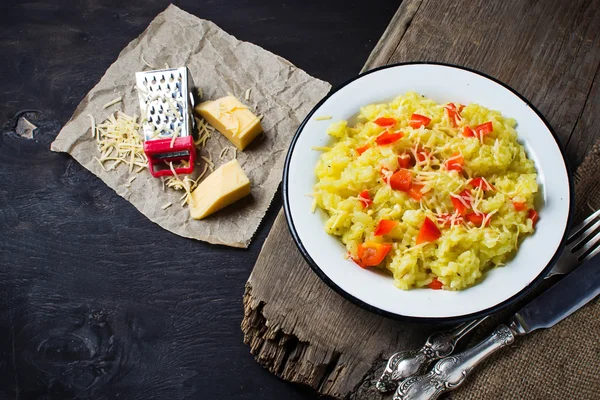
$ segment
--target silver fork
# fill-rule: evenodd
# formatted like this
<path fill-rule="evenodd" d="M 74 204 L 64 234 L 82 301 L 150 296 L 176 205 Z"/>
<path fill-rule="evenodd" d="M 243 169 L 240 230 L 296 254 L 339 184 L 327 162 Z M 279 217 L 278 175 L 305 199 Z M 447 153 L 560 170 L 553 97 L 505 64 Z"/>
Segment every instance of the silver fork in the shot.
<path fill-rule="evenodd" d="M 386 392 L 395 390 L 399 382 L 411 376 L 423 374 L 431 363 L 447 356 L 453 352 L 458 341 L 482 323 L 488 316 L 478 319 L 463 323 L 448 331 L 436 332 L 429 336 L 425 344 L 419 350 L 411 350 L 394 353 L 389 359 L 384 371 L 376 384 L 376 388 L 381 392 Z M 572 271 L 586 260 L 600 252 L 600 246 L 596 246 L 600 240 L 600 232 L 591 236 L 600 226 L 600 210 L 597 210 L 581 223 L 572 229 L 567 239 L 565 247 L 561 255 L 545 279 L 558 275 L 564 275 Z"/>

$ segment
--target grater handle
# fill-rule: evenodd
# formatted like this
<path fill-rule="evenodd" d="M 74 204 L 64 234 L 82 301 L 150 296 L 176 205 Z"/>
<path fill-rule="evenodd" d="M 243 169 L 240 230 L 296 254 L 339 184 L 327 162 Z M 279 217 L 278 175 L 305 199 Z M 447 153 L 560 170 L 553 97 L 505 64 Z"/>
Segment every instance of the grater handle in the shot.
<path fill-rule="evenodd" d="M 148 165 L 150 173 L 155 177 L 172 176 L 173 174 L 170 168 L 157 170 L 155 167 L 164 165 L 174 161 L 184 160 L 189 162 L 189 167 L 174 168 L 176 174 L 189 174 L 193 172 L 196 159 L 196 148 L 193 142 L 193 136 L 176 137 L 172 147 L 171 144 L 172 139 L 159 139 L 144 142 L 144 151 L 148 159 Z M 168 153 L 175 153 L 188 151 L 186 156 L 177 156 L 170 158 L 158 158 L 157 155 Z"/>

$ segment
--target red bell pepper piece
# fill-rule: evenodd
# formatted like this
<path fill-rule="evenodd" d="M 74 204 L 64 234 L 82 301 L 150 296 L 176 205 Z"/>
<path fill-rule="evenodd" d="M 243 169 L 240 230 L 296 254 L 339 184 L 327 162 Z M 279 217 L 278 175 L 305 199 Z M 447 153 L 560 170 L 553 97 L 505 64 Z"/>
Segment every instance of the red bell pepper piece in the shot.
<path fill-rule="evenodd" d="M 468 189 L 464 189 L 458 196 L 462 198 L 464 202 L 457 198 L 453 196 L 450 196 L 451 201 L 455 209 L 459 214 L 459 215 L 463 216 L 467 213 L 466 212 L 470 207 L 470 192 Z"/>
<path fill-rule="evenodd" d="M 412 181 L 412 174 L 409 170 L 405 169 L 401 169 L 395 172 L 394 172 L 390 179 L 389 178 L 389 183 L 392 189 L 407 192 L 411 189 Z"/>
<path fill-rule="evenodd" d="M 491 121 L 487 122 L 477 126 L 473 129 L 477 137 L 481 138 L 486 135 L 492 132 L 493 132 L 493 125 Z"/>
<path fill-rule="evenodd" d="M 420 162 L 424 162 L 428 157 L 429 159 L 430 152 L 423 148 L 418 148 L 416 152 L 417 156 L 417 160 Z"/>
<path fill-rule="evenodd" d="M 464 107 L 462 104 L 458 109 L 454 103 L 450 103 L 445 106 L 444 107 L 448 116 L 449 120 L 454 128 L 458 127 L 458 122 L 462 119 L 460 115 L 460 113 Z"/>
<path fill-rule="evenodd" d="M 359 200 L 360 200 L 363 206 L 363 208 L 365 208 L 369 207 L 372 203 L 373 202 L 367 189 L 364 189 L 358 196 Z"/>
<path fill-rule="evenodd" d="M 420 201 L 423 195 L 421 191 L 424 185 L 416 184 L 412 184 L 410 190 L 409 188 L 408 193 L 409 197 L 416 201 Z"/>
<path fill-rule="evenodd" d="M 463 130 L 463 136 L 468 137 L 473 137 L 475 136 L 475 132 L 468 126 L 465 126 Z"/>
<path fill-rule="evenodd" d="M 515 209 L 515 210 L 519 211 L 523 211 L 527 209 L 526 202 L 518 202 L 513 200 L 512 202 Z"/>
<path fill-rule="evenodd" d="M 373 122 L 379 126 L 384 127 L 390 127 L 395 125 L 397 121 L 393 118 L 380 117 L 373 121 Z"/>
<path fill-rule="evenodd" d="M 357 151 L 359 155 L 361 155 L 367 150 L 371 147 L 370 146 L 369 144 L 364 144 L 366 145 L 356 148 L 356 152 Z"/>
<path fill-rule="evenodd" d="M 432 282 L 428 284 L 428 287 L 434 290 L 438 290 L 442 289 L 443 285 L 437 278 L 434 278 Z"/>
<path fill-rule="evenodd" d="M 357 256 L 353 257 L 353 261 L 359 265 L 360 267 L 365 268 L 379 265 L 384 259 L 391 249 L 392 245 L 383 243 L 383 244 L 372 242 L 366 242 L 358 245 L 357 252 Z"/>
<path fill-rule="evenodd" d="M 413 113 L 409 122 L 409 127 L 410 125 L 413 129 L 417 129 L 423 126 L 427 126 L 431 121 L 431 119 L 426 116 L 414 113 Z"/>
<path fill-rule="evenodd" d="M 459 214 L 460 215 L 465 215 L 467 208 L 460 200 L 456 198 L 451 196 L 451 201 L 455 209 Z"/>
<path fill-rule="evenodd" d="M 388 234 L 392 229 L 398 225 L 397 221 L 383 219 L 381 220 L 380 220 L 375 230 L 374 235 L 376 236 L 380 236 Z"/>
<path fill-rule="evenodd" d="M 410 154 L 406 153 L 405 153 L 398 155 L 398 163 L 401 169 L 402 168 L 410 168 L 414 166 L 413 160 Z"/>
<path fill-rule="evenodd" d="M 450 225 L 451 221 L 451 218 L 452 214 L 447 213 L 444 213 L 437 215 L 437 223 L 443 226 L 447 226 Z"/>
<path fill-rule="evenodd" d="M 539 219 L 539 215 L 534 209 L 530 209 L 528 213 L 528 218 L 532 220 L 532 225 L 534 228 L 536 224 Z"/>
<path fill-rule="evenodd" d="M 496 190 L 494 186 L 490 184 L 484 179 L 480 177 L 477 177 L 472 179 L 469 183 L 472 187 L 477 188 L 479 187 L 480 189 L 485 190 Z"/>
<path fill-rule="evenodd" d="M 426 217 L 421 227 L 417 236 L 416 243 L 418 245 L 422 243 L 428 242 L 432 242 L 436 240 L 441 236 L 441 232 L 435 223 L 430 219 Z"/>
<path fill-rule="evenodd" d="M 447 170 L 449 171 L 454 170 L 459 172 L 462 171 L 462 166 L 464 163 L 464 159 L 461 153 L 456 153 L 446 161 L 445 165 Z"/>
<path fill-rule="evenodd" d="M 403 137 L 403 132 L 391 133 L 387 131 L 378 136 L 375 140 L 375 142 L 379 145 L 387 145 L 395 142 Z"/>
<path fill-rule="evenodd" d="M 468 205 L 470 208 L 471 202 L 471 191 L 468 189 L 464 189 L 463 191 L 459 193 L 459 196 L 465 200 L 465 201 Z"/>
<path fill-rule="evenodd" d="M 476 225 L 481 226 L 487 214 L 483 213 L 470 213 L 465 216 L 465 217 L 468 221 Z M 489 226 L 490 219 L 487 219 L 486 222 L 485 226 Z"/>

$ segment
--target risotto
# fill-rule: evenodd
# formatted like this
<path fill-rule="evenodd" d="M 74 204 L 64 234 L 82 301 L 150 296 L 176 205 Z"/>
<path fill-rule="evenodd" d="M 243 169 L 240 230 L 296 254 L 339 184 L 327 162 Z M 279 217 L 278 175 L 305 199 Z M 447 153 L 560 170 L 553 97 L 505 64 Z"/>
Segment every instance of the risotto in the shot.
<path fill-rule="evenodd" d="M 314 206 L 326 211 L 325 231 L 339 237 L 346 247 L 348 256 L 361 268 L 383 268 L 392 274 L 396 286 L 405 290 L 417 287 L 436 289 L 462 290 L 478 282 L 486 270 L 503 265 L 517 249 L 522 238 L 533 232 L 538 215 L 534 208 L 534 199 L 538 189 L 534 164 L 527 156 L 522 145 L 517 142 L 516 121 L 476 104 L 463 105 L 456 103 L 440 105 L 415 93 L 408 93 L 387 104 L 372 104 L 361 108 L 356 124 L 352 127 L 345 121 L 334 122 L 326 131 L 335 141 L 331 147 L 317 149 L 323 152 L 316 166 L 317 182 L 314 187 Z"/>

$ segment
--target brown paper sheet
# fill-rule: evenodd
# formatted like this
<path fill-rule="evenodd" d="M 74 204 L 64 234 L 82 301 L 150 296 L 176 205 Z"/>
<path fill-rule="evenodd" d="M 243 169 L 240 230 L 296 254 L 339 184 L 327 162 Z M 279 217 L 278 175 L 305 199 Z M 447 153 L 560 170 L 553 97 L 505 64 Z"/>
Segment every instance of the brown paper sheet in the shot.
<path fill-rule="evenodd" d="M 289 143 L 298 126 L 311 109 L 331 89 L 329 84 L 310 76 L 287 61 L 255 45 L 237 40 L 210 21 L 202 20 L 171 4 L 167 9 L 156 17 L 139 37 L 128 44 L 95 87 L 85 97 L 51 146 L 51 150 L 69 153 L 83 166 L 97 176 L 151 220 L 165 229 L 181 236 L 236 247 L 247 247 L 274 196 L 282 175 L 283 163 Z M 100 123 L 119 109 L 129 115 L 140 114 L 135 86 L 135 72 L 149 69 L 142 59 L 142 55 L 149 64 L 157 68 L 188 66 L 196 87 L 202 88 L 204 100 L 216 99 L 230 93 L 235 95 L 258 115 L 263 115 L 262 124 L 265 134 L 243 152 L 237 152 L 237 158 L 252 183 L 251 195 L 237 203 L 201 221 L 191 219 L 188 207 L 180 207 L 182 192 L 163 188 L 161 181 L 145 170 L 138 174 L 129 188 L 125 186 L 130 176 L 128 169 L 124 164 L 111 171 L 105 172 L 93 156 L 99 156 L 96 143 L 91 135 L 89 113 Z M 209 140 L 206 149 L 211 155 L 216 168 L 231 159 L 232 153 L 219 160 L 222 149 L 233 145 L 216 131 Z M 103 110 L 103 105 L 122 95 L 123 102 Z M 245 100 L 246 89 L 251 89 L 250 100 Z M 174 204 L 165 210 L 160 207 L 169 202 Z M 199 155 L 208 156 L 204 149 Z M 195 169 L 202 171 L 203 164 Z"/>

